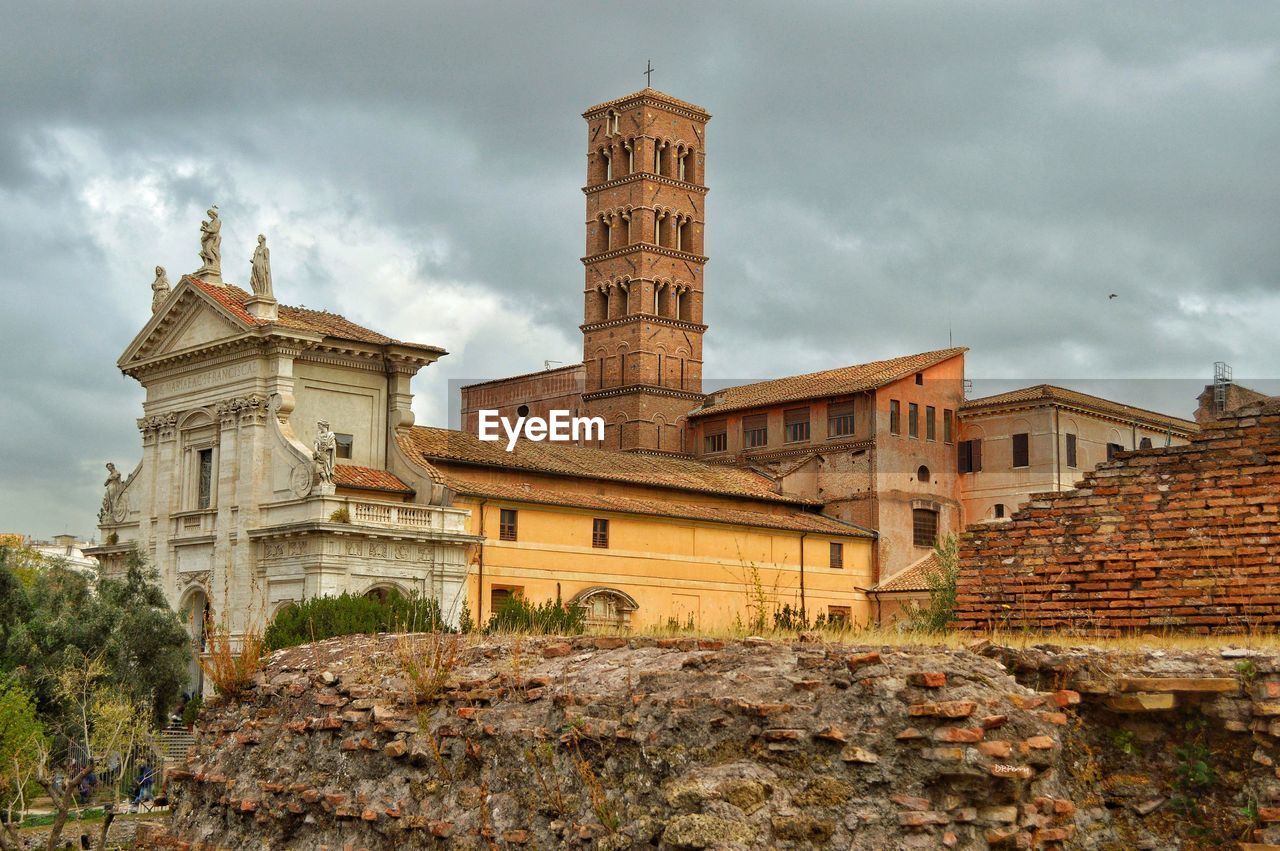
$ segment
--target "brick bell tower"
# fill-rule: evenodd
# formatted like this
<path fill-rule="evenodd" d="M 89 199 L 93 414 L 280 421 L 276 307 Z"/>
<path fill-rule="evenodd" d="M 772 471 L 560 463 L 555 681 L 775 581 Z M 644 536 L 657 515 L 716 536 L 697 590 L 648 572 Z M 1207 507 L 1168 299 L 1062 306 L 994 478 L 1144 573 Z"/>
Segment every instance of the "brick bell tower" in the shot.
<path fill-rule="evenodd" d="M 583 115 L 588 125 L 588 174 L 586 187 L 586 235 L 583 362 L 585 367 L 584 414 L 605 418 L 604 448 L 667 453 L 684 453 L 685 414 L 702 402 L 702 339 L 707 327 L 703 322 L 705 197 L 705 129 L 710 113 L 648 87 L 636 93 L 590 108 Z"/>

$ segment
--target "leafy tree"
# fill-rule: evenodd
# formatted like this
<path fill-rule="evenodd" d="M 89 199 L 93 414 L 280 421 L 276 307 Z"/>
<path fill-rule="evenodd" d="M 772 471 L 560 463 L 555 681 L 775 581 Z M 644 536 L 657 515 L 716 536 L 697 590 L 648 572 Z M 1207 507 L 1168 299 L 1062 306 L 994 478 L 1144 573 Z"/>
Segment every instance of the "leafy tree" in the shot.
<path fill-rule="evenodd" d="M 59 713 L 60 700 L 56 687 L 58 672 L 87 658 L 102 658 L 108 681 L 131 699 L 149 707 L 156 724 L 162 723 L 169 707 L 176 701 L 187 673 L 190 656 L 190 641 L 177 614 L 168 607 L 155 573 L 136 552 L 129 560 L 123 578 L 98 580 L 96 587 L 82 574 L 53 559 L 25 575 L 26 563 L 12 550 L 0 548 L 0 671 L 12 671 L 33 694 L 39 714 L 48 720 Z"/>
<path fill-rule="evenodd" d="M 0 674 L 0 788 L 3 792 L 4 822 L 11 824 L 19 820 L 24 809 L 31 780 L 30 771 L 23 769 L 38 761 L 47 744 L 43 727 L 37 717 L 33 696 L 11 676 Z"/>

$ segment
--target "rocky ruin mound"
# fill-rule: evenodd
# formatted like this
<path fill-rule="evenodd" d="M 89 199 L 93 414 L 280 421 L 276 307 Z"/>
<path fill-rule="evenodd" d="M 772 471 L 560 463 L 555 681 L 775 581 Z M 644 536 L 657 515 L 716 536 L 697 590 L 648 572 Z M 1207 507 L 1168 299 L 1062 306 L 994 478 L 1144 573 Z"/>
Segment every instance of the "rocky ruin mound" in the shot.
<path fill-rule="evenodd" d="M 186 769 L 170 774 L 177 803 L 168 844 L 204 848 L 821 848 L 1056 847 L 1114 849 L 1195 847 L 1195 842 L 1267 837 L 1273 800 L 1280 797 L 1271 736 L 1280 732 L 1280 682 L 1271 659 L 1222 659 L 1219 654 L 1120 657 L 1100 651 L 961 651 L 924 647 L 856 647 L 808 642 L 582 637 L 567 640 L 468 638 L 454 650 L 436 636 L 342 638 L 277 653 L 245 701 L 211 706 Z"/>

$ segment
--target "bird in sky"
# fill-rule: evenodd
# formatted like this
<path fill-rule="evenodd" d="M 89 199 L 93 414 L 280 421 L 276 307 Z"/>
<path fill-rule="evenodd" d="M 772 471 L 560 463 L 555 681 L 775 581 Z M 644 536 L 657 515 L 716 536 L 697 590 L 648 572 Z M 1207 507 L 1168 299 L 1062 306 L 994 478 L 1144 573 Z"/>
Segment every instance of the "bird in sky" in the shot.
<path fill-rule="evenodd" d="M 1113 293 L 1108 296 L 1109 300 L 1115 299 L 1118 298 L 1118 294 Z"/>

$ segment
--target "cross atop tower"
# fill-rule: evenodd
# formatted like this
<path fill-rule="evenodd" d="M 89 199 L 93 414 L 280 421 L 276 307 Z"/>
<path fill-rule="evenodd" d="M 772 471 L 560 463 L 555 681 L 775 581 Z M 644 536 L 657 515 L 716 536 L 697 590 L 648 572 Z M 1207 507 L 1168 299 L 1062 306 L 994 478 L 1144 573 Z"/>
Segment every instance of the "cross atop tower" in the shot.
<path fill-rule="evenodd" d="M 647 60 L 647 65 L 645 73 L 646 79 L 646 87 L 651 88 L 651 76 L 654 70 L 651 64 L 651 60 Z"/>

